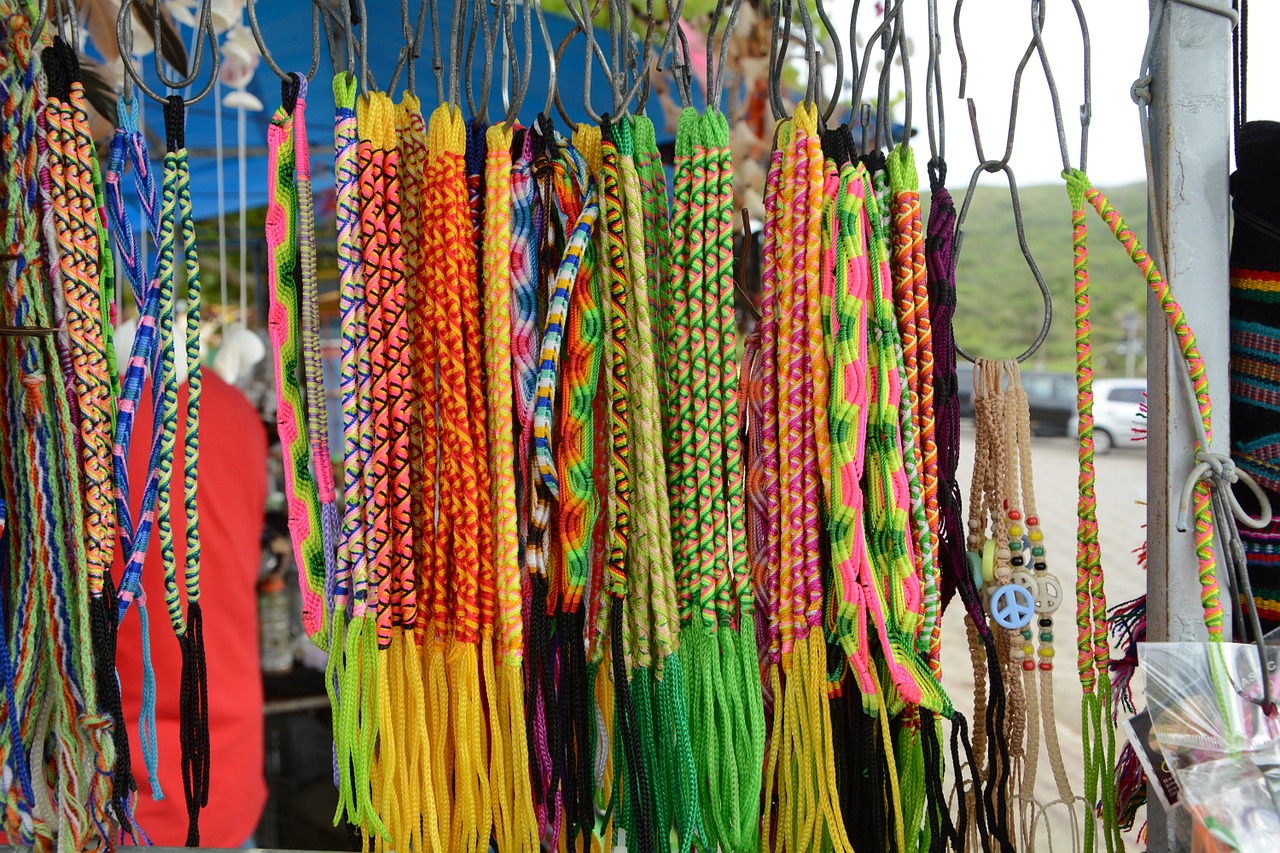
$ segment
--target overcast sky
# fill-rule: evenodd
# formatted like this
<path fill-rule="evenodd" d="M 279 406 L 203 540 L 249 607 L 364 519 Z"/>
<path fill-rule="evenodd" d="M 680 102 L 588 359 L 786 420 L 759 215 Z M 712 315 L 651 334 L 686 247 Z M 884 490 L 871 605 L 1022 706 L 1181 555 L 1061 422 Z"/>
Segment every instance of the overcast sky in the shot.
<path fill-rule="evenodd" d="M 1138 73 L 1148 27 L 1148 0 L 1083 0 L 1093 49 L 1092 120 L 1088 172 L 1095 184 L 1112 186 L 1144 180 L 1145 174 L 1137 112 L 1129 90 Z M 974 98 L 987 157 L 1000 157 L 1006 134 L 1013 73 L 1032 35 L 1027 0 L 965 0 L 962 11 L 962 30 L 969 62 L 968 95 Z M 1034 57 L 1024 76 L 1017 133 L 1012 163 L 1020 184 L 1059 182 L 1061 162 L 1047 85 Z M 1070 0 L 1047 0 L 1045 43 L 1063 106 L 1072 161 L 1079 159 L 1079 111 L 1083 88 L 1080 32 Z M 951 17 L 954 2 L 939 0 L 947 135 L 946 153 L 951 172 L 948 182 L 952 187 L 966 180 L 977 162 L 965 105 L 957 96 L 960 68 Z M 1280 3 L 1267 0 L 1250 4 L 1249 19 L 1251 35 L 1249 118 L 1280 118 L 1280 88 L 1273 85 L 1280 71 L 1280 51 L 1262 49 L 1270 45 L 1269 35 L 1280 31 Z M 913 143 L 921 169 L 929 157 L 924 124 L 924 72 L 929 50 L 925 0 L 906 0 L 907 31 L 912 40 L 913 123 L 919 130 Z M 875 0 L 862 0 L 862 34 L 872 31 Z M 848 21 L 852 0 L 830 2 L 833 21 Z M 900 76 L 893 87 L 901 89 Z"/>

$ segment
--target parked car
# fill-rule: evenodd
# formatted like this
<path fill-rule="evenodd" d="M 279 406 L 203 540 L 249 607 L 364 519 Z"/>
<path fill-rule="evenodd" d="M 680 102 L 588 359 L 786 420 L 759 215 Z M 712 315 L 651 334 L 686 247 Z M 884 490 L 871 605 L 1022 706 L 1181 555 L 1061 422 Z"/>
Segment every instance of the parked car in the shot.
<path fill-rule="evenodd" d="M 1130 446 L 1136 429 L 1140 429 L 1144 422 L 1142 411 L 1146 398 L 1147 383 L 1145 378 L 1126 378 L 1122 379 L 1098 379 L 1093 382 L 1094 402 L 1093 409 L 1095 454 L 1107 454 L 1118 442 L 1123 446 Z M 1076 431 L 1077 419 L 1073 417 L 1070 428 L 1072 434 Z"/>
<path fill-rule="evenodd" d="M 1022 374 L 1022 382 L 1028 398 L 1031 432 L 1038 436 L 1065 436 L 1070 434 L 1071 425 L 1076 414 L 1076 387 L 1074 375 L 1067 373 L 1050 373 L 1025 370 Z"/>
<path fill-rule="evenodd" d="M 974 404 L 974 371 L 973 364 L 961 357 L 957 357 L 956 371 L 957 375 L 957 395 L 959 403 L 959 413 L 962 418 L 973 418 L 975 413 Z"/>
<path fill-rule="evenodd" d="M 1032 433 L 1039 436 L 1067 436 L 1075 413 L 1075 380 L 1073 374 L 1026 371 L 1021 374 L 1023 385 L 1027 394 Z M 972 363 L 962 360 L 957 364 L 958 388 L 961 416 L 967 418 L 974 417 L 974 372 Z"/>

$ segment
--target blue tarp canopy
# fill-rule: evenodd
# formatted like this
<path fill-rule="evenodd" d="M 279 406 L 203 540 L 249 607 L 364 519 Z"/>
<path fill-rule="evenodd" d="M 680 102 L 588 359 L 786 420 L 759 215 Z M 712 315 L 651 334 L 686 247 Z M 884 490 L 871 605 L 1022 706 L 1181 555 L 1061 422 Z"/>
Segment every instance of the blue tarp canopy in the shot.
<path fill-rule="evenodd" d="M 264 40 L 280 68 L 306 71 L 312 63 L 311 0 L 275 0 L 255 5 Z M 213 94 L 188 110 L 186 140 L 191 156 L 193 206 L 196 219 L 214 218 L 219 211 L 216 148 L 218 137 L 218 106 Z M 280 103 L 280 80 L 263 61 L 248 88 L 266 107 L 262 112 L 245 113 L 247 209 L 267 204 L 267 131 L 273 111 Z M 387 86 L 404 43 L 399 4 L 393 0 L 367 0 L 367 36 L 370 73 L 379 85 Z M 308 137 L 314 149 L 332 148 L 334 107 L 331 66 L 323 39 L 319 70 L 309 87 L 307 102 Z M 557 83 L 567 112 L 576 121 L 588 120 L 582 102 L 585 40 L 580 33 L 565 51 Z M 223 162 L 224 211 L 239 210 L 238 123 L 237 109 L 221 107 Z M 550 76 L 548 59 L 535 19 L 533 33 L 533 62 L 529 88 L 519 113 L 519 121 L 527 127 L 545 107 Z M 437 104 L 432 66 L 433 48 L 429 15 L 420 58 L 416 62 L 416 89 L 427 115 Z M 313 183 L 317 192 L 333 185 L 333 158 L 317 155 L 312 159 Z M 592 105 L 597 112 L 605 113 L 611 100 L 608 85 L 597 65 L 591 76 Z M 548 14 L 546 20 L 554 47 L 574 28 L 571 19 Z M 498 121 L 504 116 L 499 72 L 495 69 L 489 101 L 489 120 Z M 152 128 L 152 140 L 163 137 L 159 104 L 145 104 L 143 121 Z M 441 36 L 447 56 L 448 23 L 453 15 L 454 0 L 438 0 Z M 483 42 L 477 33 L 473 91 L 478 98 Z M 153 90 L 161 91 L 150 56 L 139 61 Z M 523 59 L 523 17 L 514 26 L 516 49 Z M 407 76 L 402 72 L 395 100 L 403 92 Z M 501 63 L 501 46 L 495 46 L 495 66 Z M 190 46 L 191 30 L 181 30 Z M 607 34 L 597 29 L 596 38 L 607 39 Z M 556 125 L 564 130 L 561 118 L 555 113 Z M 194 88 L 200 88 L 208 76 L 202 76 Z M 416 15 L 417 3 L 410 3 L 411 12 Z M 608 55 L 608 41 L 601 41 Z M 209 73 L 207 53 L 204 72 Z"/>

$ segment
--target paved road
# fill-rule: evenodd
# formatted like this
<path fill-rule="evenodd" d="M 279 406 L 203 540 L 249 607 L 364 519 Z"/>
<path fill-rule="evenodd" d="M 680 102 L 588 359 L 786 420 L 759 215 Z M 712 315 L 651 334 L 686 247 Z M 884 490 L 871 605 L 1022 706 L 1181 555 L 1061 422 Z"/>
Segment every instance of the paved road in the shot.
<path fill-rule="evenodd" d="M 1074 439 L 1033 439 L 1033 455 L 1036 502 L 1048 551 L 1049 571 L 1057 575 L 1063 586 L 1065 599 L 1055 618 L 1055 648 L 1054 693 L 1058 732 L 1068 775 L 1075 794 L 1080 795 L 1083 772 L 1079 712 L 1081 691 L 1076 672 L 1074 602 L 1077 459 Z M 1134 552 L 1145 540 L 1146 455 L 1141 445 L 1119 446 L 1111 453 L 1097 459 L 1098 516 L 1108 605 L 1134 598 L 1145 590 L 1145 572 L 1138 566 Z M 961 606 L 956 601 L 943 618 L 943 648 L 944 684 L 955 705 L 972 718 L 973 677 Z M 966 505 L 972 467 L 973 423 L 967 420 L 962 431 L 962 459 L 959 478 Z M 1061 808 L 1050 811 L 1054 850 L 1070 850 L 1067 814 Z M 1041 758 L 1037 781 L 1037 798 L 1046 803 L 1057 796 L 1046 758 Z M 1045 834 L 1038 831 L 1036 850 L 1049 850 Z"/>

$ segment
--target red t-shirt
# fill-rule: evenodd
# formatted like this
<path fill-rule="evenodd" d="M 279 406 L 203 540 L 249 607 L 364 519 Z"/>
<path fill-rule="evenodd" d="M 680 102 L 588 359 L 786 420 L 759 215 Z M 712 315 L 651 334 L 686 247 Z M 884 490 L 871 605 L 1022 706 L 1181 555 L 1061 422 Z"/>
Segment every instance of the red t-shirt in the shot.
<path fill-rule="evenodd" d="M 205 847 L 239 847 L 252 836 L 265 804 L 263 694 L 260 674 L 256 585 L 260 563 L 260 543 L 266 495 L 267 432 L 253 407 L 241 392 L 206 369 L 202 375 L 198 504 L 201 545 L 201 596 L 209 694 L 210 770 L 209 804 L 200 815 L 200 842 Z M 153 529 L 143 575 L 143 588 L 147 598 L 152 658 L 155 672 L 159 779 L 166 799 L 153 802 L 138 736 L 142 678 L 139 617 L 132 607 L 118 631 L 117 666 L 131 749 L 131 766 L 139 788 L 137 814 L 140 825 L 157 846 L 182 846 L 188 831 L 180 761 L 179 708 L 181 654 L 166 612 L 158 530 Z M 137 412 L 129 460 L 131 509 L 136 520 L 144 490 L 151 429 L 151 389 L 144 388 Z M 179 390 L 179 413 L 172 492 L 176 566 L 181 589 L 186 525 L 182 504 L 182 455 L 187 386 Z M 118 554 L 112 574 L 118 584 L 124 573 Z"/>

